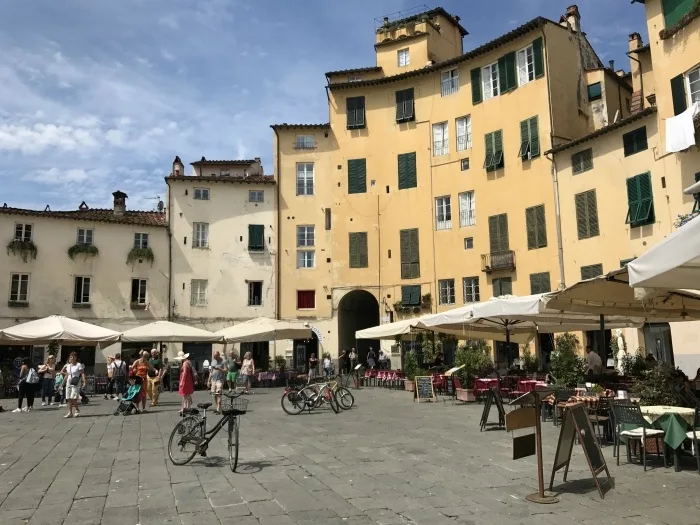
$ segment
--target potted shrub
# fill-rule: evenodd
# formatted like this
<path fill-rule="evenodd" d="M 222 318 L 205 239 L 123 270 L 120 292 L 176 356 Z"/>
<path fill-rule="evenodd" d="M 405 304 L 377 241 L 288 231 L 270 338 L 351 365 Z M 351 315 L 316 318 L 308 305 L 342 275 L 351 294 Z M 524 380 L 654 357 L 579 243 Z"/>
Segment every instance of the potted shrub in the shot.
<path fill-rule="evenodd" d="M 490 355 L 490 348 L 486 342 L 482 340 L 467 340 L 464 346 L 459 347 L 455 354 L 455 366 L 465 366 L 456 373 L 463 387 L 455 389 L 456 400 L 468 402 L 476 401 L 473 391 L 473 383 L 475 378 L 489 375 L 494 369 L 494 365 Z"/>
<path fill-rule="evenodd" d="M 410 350 L 404 355 L 403 362 L 403 370 L 407 378 L 404 380 L 405 390 L 413 392 L 415 389 L 414 377 L 419 374 L 420 368 L 415 350 Z"/>
<path fill-rule="evenodd" d="M 537 357 L 532 354 L 530 348 L 529 344 L 525 346 L 521 360 L 522 368 L 528 373 L 534 373 L 538 372 L 539 368 L 539 361 Z"/>
<path fill-rule="evenodd" d="M 584 380 L 586 371 L 586 363 L 578 354 L 579 341 L 575 335 L 567 332 L 556 336 L 555 341 L 555 351 L 551 353 L 550 368 L 551 375 L 556 379 L 556 385 L 562 387 L 574 387 Z"/>
<path fill-rule="evenodd" d="M 30 259 L 36 260 L 38 253 L 38 249 L 32 240 L 25 241 L 20 239 L 14 239 L 7 244 L 6 249 L 7 255 L 19 255 L 25 264 Z"/>
<path fill-rule="evenodd" d="M 71 260 L 75 260 L 75 257 L 80 254 L 84 255 L 86 257 L 93 257 L 98 255 L 99 251 L 97 247 L 91 244 L 78 243 L 68 248 L 68 255 Z"/>
<path fill-rule="evenodd" d="M 276 355 L 274 359 L 275 368 L 280 372 L 283 372 L 286 368 L 286 360 L 285 356 L 280 355 Z"/>
<path fill-rule="evenodd" d="M 639 347 L 635 355 L 625 354 L 622 358 L 621 363 L 621 367 L 624 375 L 630 377 L 636 377 L 641 378 L 650 367 L 645 358 L 645 349 Z"/>

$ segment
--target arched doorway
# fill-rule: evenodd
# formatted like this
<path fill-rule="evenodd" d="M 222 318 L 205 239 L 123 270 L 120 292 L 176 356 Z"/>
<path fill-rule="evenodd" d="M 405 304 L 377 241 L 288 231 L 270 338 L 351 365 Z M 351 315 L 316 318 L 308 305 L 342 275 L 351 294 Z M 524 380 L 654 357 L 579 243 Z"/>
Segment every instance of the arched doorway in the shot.
<path fill-rule="evenodd" d="M 378 355 L 379 348 L 379 340 L 355 339 L 355 331 L 379 325 L 379 304 L 374 295 L 367 291 L 358 289 L 348 293 L 341 299 L 338 309 L 338 349 L 339 353 L 354 347 L 357 351 L 359 363 L 365 364 L 369 347 L 373 348 Z"/>
<path fill-rule="evenodd" d="M 319 359 L 319 342 L 316 333 L 312 333 L 312 337 L 310 339 L 298 340 L 293 340 L 293 346 L 292 369 L 296 370 L 301 373 L 308 373 L 308 363 L 312 353 Z"/>

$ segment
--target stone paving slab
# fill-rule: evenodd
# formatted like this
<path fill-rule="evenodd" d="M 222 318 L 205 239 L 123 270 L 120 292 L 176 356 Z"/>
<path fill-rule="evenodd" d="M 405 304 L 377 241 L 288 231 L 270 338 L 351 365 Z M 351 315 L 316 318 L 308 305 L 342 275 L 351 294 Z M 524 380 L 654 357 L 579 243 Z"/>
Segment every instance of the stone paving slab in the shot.
<path fill-rule="evenodd" d="M 0 525 L 160 524 L 322 525 L 443 525 L 456 524 L 473 525 L 506 523 L 510 525 L 569 523 L 619 525 L 650 524 L 688 525 L 700 524 L 700 481 L 693 458 L 684 458 L 683 471 L 675 472 L 653 457 L 646 474 L 639 464 L 627 464 L 624 453 L 618 468 L 608 446 L 603 450 L 616 486 L 601 500 L 592 482 L 581 448 L 575 445 L 567 484 L 558 475 L 555 483 L 561 502 L 548 507 L 526 502 L 525 496 L 537 490 L 535 458 L 512 461 L 512 437 L 503 430 L 478 431 L 482 405 L 415 404 L 408 393 L 369 388 L 354 392 L 357 407 L 337 415 L 326 409 L 291 417 L 281 411 L 279 389 L 259 390 L 250 396 L 249 412 L 242 419 L 239 467 L 237 473 L 230 472 L 224 433 L 211 444 L 207 458 L 197 457 L 187 466 L 173 466 L 167 455 L 167 441 L 178 420 L 179 397 L 164 393 L 161 406 L 139 416 L 113 416 L 114 403 L 93 397 L 77 419 L 62 420 L 63 411 L 49 407 L 26 414 L 0 414 Z M 543 427 L 546 480 L 549 475 L 559 429 L 546 422 Z M 196 393 L 195 402 L 209 400 L 207 393 Z M 3 400 L 0 404 L 10 408 L 11 400 Z"/>

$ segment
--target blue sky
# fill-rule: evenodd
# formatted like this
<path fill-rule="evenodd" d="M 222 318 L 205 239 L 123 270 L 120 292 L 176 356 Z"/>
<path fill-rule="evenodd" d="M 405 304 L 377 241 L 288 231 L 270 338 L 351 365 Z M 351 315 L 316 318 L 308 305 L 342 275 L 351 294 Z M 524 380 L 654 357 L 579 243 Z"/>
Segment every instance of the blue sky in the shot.
<path fill-rule="evenodd" d="M 415 0 L 123 0 L 36 0 L 26 1 L 0 0 L 0 142 L 0 201 L 12 206 L 75 210 L 83 199 L 92 207 L 111 206 L 111 192 L 120 189 L 130 195 L 129 208 L 151 209 L 165 193 L 164 178 L 175 155 L 180 155 L 186 165 L 204 155 L 209 158 L 262 158 L 266 172 L 272 174 L 272 123 L 327 122 L 324 72 L 374 64 L 374 18 L 416 6 Z M 465 51 L 482 44 L 539 15 L 557 20 L 571 2 L 559 0 L 445 0 L 436 4 L 459 16 L 470 34 L 465 40 Z M 618 66 L 628 69 L 627 34 L 639 30 L 647 41 L 643 5 L 630 5 L 628 0 L 578 0 L 584 30 L 605 63 L 614 58 Z"/>

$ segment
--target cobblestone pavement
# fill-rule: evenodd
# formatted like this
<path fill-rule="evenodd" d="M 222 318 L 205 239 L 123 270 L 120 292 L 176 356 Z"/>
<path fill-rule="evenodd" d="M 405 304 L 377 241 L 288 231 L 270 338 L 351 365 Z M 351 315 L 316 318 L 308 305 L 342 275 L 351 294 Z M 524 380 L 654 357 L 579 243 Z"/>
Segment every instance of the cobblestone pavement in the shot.
<path fill-rule="evenodd" d="M 533 524 L 590 523 L 603 524 L 700 524 L 700 477 L 688 457 L 679 473 L 655 460 L 646 474 L 638 464 L 616 466 L 610 446 L 603 450 L 616 484 L 602 501 L 593 486 L 581 447 L 575 445 L 568 483 L 558 485 L 561 501 L 554 505 L 536 505 L 523 498 L 537 489 L 534 457 L 513 461 L 511 436 L 504 431 L 479 432 L 478 422 L 482 406 L 413 403 L 409 393 L 367 388 L 356 392 L 356 408 L 336 415 L 326 409 L 298 416 L 286 416 L 280 408 L 280 389 L 256 390 L 241 429 L 241 455 L 238 474 L 229 471 L 223 434 L 209 449 L 209 458 L 198 457 L 186 466 L 173 466 L 167 457 L 167 441 L 177 419 L 178 396 L 164 393 L 162 406 L 140 416 L 111 416 L 115 403 L 94 397 L 78 419 L 62 420 L 63 410 L 37 407 L 32 414 L 0 413 L 0 525 L 112 524 L 117 525 L 175 523 L 204 525 L 226 523 L 245 525 L 334 524 Z M 548 480 L 558 431 L 548 422 L 544 426 L 545 475 Z M 195 401 L 209 400 L 208 394 L 198 392 Z M 14 408 L 12 400 L 1 400 L 5 409 Z"/>

